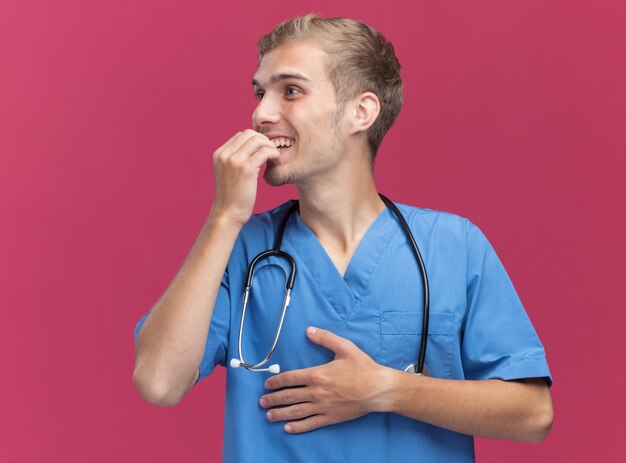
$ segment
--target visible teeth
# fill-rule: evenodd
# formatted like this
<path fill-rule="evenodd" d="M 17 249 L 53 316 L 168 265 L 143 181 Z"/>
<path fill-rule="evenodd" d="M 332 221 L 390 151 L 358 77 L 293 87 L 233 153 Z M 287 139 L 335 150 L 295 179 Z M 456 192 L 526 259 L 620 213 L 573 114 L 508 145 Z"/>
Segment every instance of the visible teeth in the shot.
<path fill-rule="evenodd" d="M 289 139 L 278 138 L 274 138 L 273 141 L 276 147 L 289 147 L 293 145 L 294 141 Z"/>

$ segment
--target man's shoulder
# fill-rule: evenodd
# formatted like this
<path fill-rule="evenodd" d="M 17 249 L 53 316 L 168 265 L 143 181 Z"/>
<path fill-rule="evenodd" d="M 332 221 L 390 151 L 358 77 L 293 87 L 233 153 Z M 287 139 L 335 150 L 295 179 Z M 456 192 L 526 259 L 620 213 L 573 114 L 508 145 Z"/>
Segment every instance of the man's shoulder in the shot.
<path fill-rule="evenodd" d="M 451 246 L 456 243 L 464 248 L 468 254 L 482 255 L 486 252 L 494 252 L 492 246 L 480 227 L 469 219 L 454 213 L 401 204 L 396 204 L 404 216 L 410 227 L 413 231 L 425 234 L 435 241 L 441 243 Z"/>
<path fill-rule="evenodd" d="M 241 230 L 240 238 L 249 238 L 257 240 L 264 236 L 272 236 L 275 234 L 279 224 L 291 205 L 293 204 L 293 200 L 289 200 L 271 209 L 258 213 L 253 214 L 251 217 Z"/>
<path fill-rule="evenodd" d="M 409 225 L 413 229 L 423 229 L 425 228 L 434 232 L 444 232 L 464 235 L 467 231 L 468 227 L 474 226 L 470 220 L 455 213 L 399 203 L 395 203 Z"/>
<path fill-rule="evenodd" d="M 294 200 L 289 200 L 271 209 L 258 213 L 253 214 L 246 225 L 251 227 L 268 226 L 277 226 L 289 208 L 294 202 Z"/>

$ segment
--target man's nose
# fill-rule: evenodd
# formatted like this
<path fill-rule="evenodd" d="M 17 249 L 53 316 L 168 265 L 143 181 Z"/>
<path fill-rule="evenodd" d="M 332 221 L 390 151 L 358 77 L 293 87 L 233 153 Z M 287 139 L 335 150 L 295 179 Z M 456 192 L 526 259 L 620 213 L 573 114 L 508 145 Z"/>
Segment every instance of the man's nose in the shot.
<path fill-rule="evenodd" d="M 254 112 L 252 117 L 253 127 L 261 127 L 265 125 L 277 123 L 280 118 L 280 111 L 279 104 L 275 97 L 267 94 L 263 95 Z"/>

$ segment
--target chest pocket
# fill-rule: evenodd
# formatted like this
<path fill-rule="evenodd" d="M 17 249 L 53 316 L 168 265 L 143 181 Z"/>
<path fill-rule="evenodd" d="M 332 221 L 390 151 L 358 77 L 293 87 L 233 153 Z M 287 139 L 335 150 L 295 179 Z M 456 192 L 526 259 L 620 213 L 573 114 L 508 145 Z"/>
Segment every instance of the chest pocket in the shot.
<path fill-rule="evenodd" d="M 381 313 L 381 359 L 383 364 L 394 369 L 402 370 L 411 363 L 417 363 L 421 339 L 423 312 L 416 312 L 387 311 Z M 429 331 L 426 352 L 425 364 L 433 377 L 442 378 L 450 378 L 451 366 L 454 348 L 458 349 L 458 338 L 453 314 L 445 313 L 431 313 L 429 317 Z"/>

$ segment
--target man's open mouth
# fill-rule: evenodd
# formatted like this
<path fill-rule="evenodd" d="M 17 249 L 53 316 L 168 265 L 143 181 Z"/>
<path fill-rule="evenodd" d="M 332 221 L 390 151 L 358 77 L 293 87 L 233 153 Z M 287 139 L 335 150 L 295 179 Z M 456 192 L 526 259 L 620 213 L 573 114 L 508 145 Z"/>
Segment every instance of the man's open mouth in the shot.
<path fill-rule="evenodd" d="M 275 145 L 280 151 L 284 150 L 292 146 L 295 142 L 295 140 L 287 138 L 274 138 L 272 141 Z"/>

